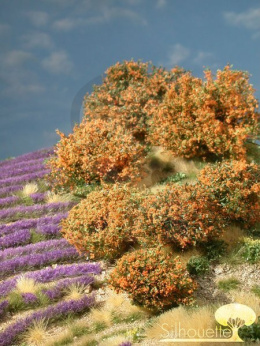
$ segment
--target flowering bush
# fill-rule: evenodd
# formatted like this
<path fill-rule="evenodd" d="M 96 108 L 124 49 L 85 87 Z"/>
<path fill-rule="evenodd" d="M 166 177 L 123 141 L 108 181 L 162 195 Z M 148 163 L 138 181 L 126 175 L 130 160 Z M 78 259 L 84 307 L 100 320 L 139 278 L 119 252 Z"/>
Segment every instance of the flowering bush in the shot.
<path fill-rule="evenodd" d="M 157 107 L 149 109 L 150 119 L 149 123 L 151 134 L 149 139 L 153 145 L 160 145 L 173 152 L 174 155 L 190 158 L 196 156 L 206 156 L 210 154 L 215 154 L 220 157 L 225 156 L 235 158 L 244 158 L 246 151 L 244 144 L 246 138 L 249 133 L 254 133 L 257 128 L 257 114 L 255 110 L 258 106 L 257 99 L 253 96 L 254 90 L 249 83 L 249 77 L 246 72 L 231 70 L 231 66 L 226 66 L 223 71 L 218 70 L 214 81 L 210 70 L 205 71 L 205 81 L 199 78 L 194 78 L 190 72 L 183 73 L 176 81 L 172 82 L 159 108 Z"/>
<path fill-rule="evenodd" d="M 109 278 L 110 285 L 118 292 L 127 292 L 134 302 L 147 308 L 160 310 L 181 304 L 189 304 L 196 286 L 195 282 L 191 279 L 184 265 L 182 265 L 178 257 L 171 257 L 158 248 L 154 249 L 141 249 L 124 255 L 117 263 Z"/>
<path fill-rule="evenodd" d="M 134 137 L 140 140 L 144 139 L 148 130 L 147 126 L 148 114 L 148 110 L 151 106 L 156 107 L 160 104 L 167 89 L 169 84 L 176 79 L 178 75 L 182 73 L 183 69 L 175 69 L 175 71 L 167 71 L 162 68 L 157 68 L 149 63 L 135 62 L 133 60 L 115 64 L 106 70 L 106 76 L 103 81 L 102 85 L 95 87 L 94 92 L 90 95 L 87 94 L 85 98 L 85 117 L 88 119 L 94 119 L 98 117 L 102 119 L 115 119 L 132 133 Z"/>
<path fill-rule="evenodd" d="M 168 184 L 164 190 L 160 191 L 155 195 L 151 193 L 146 195 L 142 199 L 135 218 L 135 222 L 133 228 L 133 234 L 143 245 L 155 245 L 159 243 L 163 245 L 169 244 L 183 249 L 191 245 L 195 246 L 199 242 L 205 241 L 220 234 L 224 226 L 224 222 L 219 216 L 219 211 L 217 206 L 193 186 L 177 186 L 174 184 Z"/>
<path fill-rule="evenodd" d="M 98 119 L 94 119 L 90 121 L 83 121 L 79 126 L 75 126 L 74 132 L 67 137 L 63 134 L 59 132 L 61 139 L 57 145 L 55 150 L 57 155 L 47 162 L 51 169 L 51 181 L 57 187 L 70 188 L 72 189 L 76 186 L 84 185 L 99 182 L 110 182 L 123 181 L 138 178 L 139 174 L 139 168 L 143 166 L 145 155 L 145 147 L 133 139 L 132 135 L 126 131 L 121 125 L 111 121 L 106 121 Z"/>
<path fill-rule="evenodd" d="M 205 166 L 205 168 L 200 171 L 198 178 L 200 184 L 199 188 L 207 194 L 209 198 L 221 207 L 223 215 L 231 220 L 243 221 L 245 227 L 254 225 L 255 223 L 260 221 L 260 204 L 259 200 L 260 184 L 260 170 L 259 165 L 253 163 L 249 164 L 244 161 L 224 161 L 220 163 Z"/>
<path fill-rule="evenodd" d="M 80 251 L 85 251 L 90 253 L 90 257 L 95 258 L 108 258 L 112 259 L 117 257 L 124 252 L 129 245 L 133 241 L 131 233 L 131 229 L 133 221 L 135 198 L 131 198 L 131 189 L 127 186 L 115 184 L 113 187 L 91 192 L 86 199 L 83 200 L 69 212 L 68 218 L 62 221 L 62 227 L 61 231 L 65 238 Z"/>

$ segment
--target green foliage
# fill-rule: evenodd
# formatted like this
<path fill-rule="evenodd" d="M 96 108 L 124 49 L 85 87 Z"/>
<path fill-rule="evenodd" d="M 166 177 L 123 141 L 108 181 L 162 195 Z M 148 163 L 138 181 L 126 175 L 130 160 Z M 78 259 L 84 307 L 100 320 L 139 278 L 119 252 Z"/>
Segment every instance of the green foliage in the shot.
<path fill-rule="evenodd" d="M 215 238 L 216 239 L 211 239 L 203 244 L 201 244 L 201 248 L 206 257 L 209 261 L 218 261 L 219 259 L 227 254 L 227 244 L 222 240 Z"/>
<path fill-rule="evenodd" d="M 187 269 L 190 274 L 199 276 L 205 274 L 209 269 L 209 262 L 207 258 L 203 257 L 196 256 L 192 256 L 189 260 L 187 264 Z"/>
<path fill-rule="evenodd" d="M 251 263 L 256 263 L 260 261 L 260 239 L 258 239 L 244 238 L 243 255 L 243 256 L 246 260 L 247 261 Z"/>
<path fill-rule="evenodd" d="M 251 290 L 252 292 L 260 298 L 260 285 L 254 285 Z"/>
<path fill-rule="evenodd" d="M 244 326 L 240 328 L 239 327 L 238 334 L 242 340 L 247 341 L 252 341 L 257 343 L 257 345 L 260 341 L 260 316 L 258 316 L 257 320 L 258 321 L 249 326 Z"/>
<path fill-rule="evenodd" d="M 163 183 L 174 183 L 179 182 L 184 179 L 188 177 L 187 176 L 186 174 L 181 172 L 178 172 L 166 178 L 162 181 L 160 182 Z"/>
<path fill-rule="evenodd" d="M 224 279 L 219 281 L 218 284 L 218 288 L 226 292 L 231 291 L 229 290 L 234 290 L 238 288 L 240 284 L 240 281 L 238 279 L 231 277 L 233 278 Z"/>

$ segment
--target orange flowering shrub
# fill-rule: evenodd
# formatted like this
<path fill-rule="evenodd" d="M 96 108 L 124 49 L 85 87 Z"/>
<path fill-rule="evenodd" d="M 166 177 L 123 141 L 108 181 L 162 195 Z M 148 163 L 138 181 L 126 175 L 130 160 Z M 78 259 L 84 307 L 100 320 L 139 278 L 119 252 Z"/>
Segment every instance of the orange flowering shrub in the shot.
<path fill-rule="evenodd" d="M 135 219 L 133 230 L 133 234 L 140 243 L 146 246 L 154 246 L 158 244 L 164 245 L 168 244 L 179 248 L 184 249 L 190 246 L 194 246 L 199 242 L 203 242 L 219 235 L 222 231 L 224 227 L 224 222 L 219 216 L 219 207 L 211 201 L 202 193 L 196 190 L 196 186 L 177 186 L 173 184 L 156 194 L 148 194 L 140 203 Z"/>
<path fill-rule="evenodd" d="M 192 300 L 192 294 L 196 288 L 196 284 L 191 278 L 185 267 L 180 261 L 179 257 L 174 258 L 165 254 L 161 249 L 141 249 L 124 255 L 117 263 L 109 278 L 109 284 L 118 292 L 127 292 L 136 304 L 141 305 L 150 309 L 161 310 L 181 304 L 190 304 Z"/>
<path fill-rule="evenodd" d="M 51 169 L 50 179 L 56 188 L 68 188 L 72 189 L 76 186 L 87 184 L 105 182 L 121 182 L 138 179 L 140 175 L 140 167 L 143 166 L 146 154 L 146 148 L 134 139 L 122 126 L 111 121 L 107 121 L 99 119 L 94 119 L 87 121 L 83 121 L 79 126 L 75 126 L 74 132 L 67 137 L 62 133 L 58 132 L 61 137 L 55 149 L 56 155 L 50 160 L 48 164 Z"/>
<path fill-rule="evenodd" d="M 173 71 L 167 71 L 162 68 L 157 68 L 148 63 L 136 62 L 131 60 L 118 63 L 106 70 L 106 75 L 101 86 L 96 86 L 91 95 L 86 94 L 85 101 L 85 117 L 88 119 L 96 118 L 107 119 L 114 119 L 133 133 L 134 137 L 140 140 L 144 139 L 147 133 L 147 114 L 148 110 L 151 106 L 156 107 L 161 102 L 169 84 L 176 79 L 178 75 L 182 73 L 183 69 L 176 69 Z"/>
<path fill-rule="evenodd" d="M 153 145 L 160 145 L 171 151 L 177 156 L 183 156 L 188 158 L 196 156 L 206 156 L 210 154 L 214 154 L 221 157 L 244 158 L 246 151 L 244 143 L 249 133 L 254 133 L 257 128 L 257 114 L 255 111 L 259 104 L 253 94 L 254 90 L 249 83 L 249 78 L 247 73 L 242 71 L 231 70 L 230 66 L 226 66 L 223 71 L 218 70 L 214 81 L 211 71 L 205 70 L 205 82 L 198 78 L 194 78 L 189 72 L 181 74 L 176 80 L 172 82 L 161 104 L 157 107 L 149 109 L 150 120 L 149 124 L 150 128 L 150 135 L 149 139 Z"/>
<path fill-rule="evenodd" d="M 234 161 L 224 161 L 220 163 L 205 166 L 205 168 L 201 170 L 198 177 L 199 183 L 198 187 L 208 195 L 208 197 L 222 208 L 222 213 L 230 219 L 244 222 L 245 226 L 251 226 L 260 221 L 260 202 L 259 198 L 260 188 L 260 170 L 259 165 L 253 163 L 249 164 L 244 161 Z"/>
<path fill-rule="evenodd" d="M 133 222 L 133 209 L 135 205 L 135 198 L 131 197 L 132 190 L 128 187 L 123 185 L 114 184 L 110 189 L 108 187 L 89 193 L 86 199 L 84 199 L 77 205 L 70 210 L 67 218 L 62 221 L 62 225 L 61 232 L 65 238 L 81 252 L 89 253 L 90 258 L 99 259 L 103 258 L 108 259 L 113 259 L 124 253 L 133 241 L 131 233 L 131 229 Z"/>

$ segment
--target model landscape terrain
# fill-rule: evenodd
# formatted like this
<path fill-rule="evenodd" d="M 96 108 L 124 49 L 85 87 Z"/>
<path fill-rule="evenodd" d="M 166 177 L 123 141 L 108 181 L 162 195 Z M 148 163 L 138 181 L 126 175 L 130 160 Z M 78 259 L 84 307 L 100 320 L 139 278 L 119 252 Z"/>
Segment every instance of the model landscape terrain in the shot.
<path fill-rule="evenodd" d="M 103 81 L 84 101 L 84 118 L 67 137 L 59 131 L 60 140 L 54 148 L 44 149 L 0 162 L 0 345 L 41 345 L 52 346 L 65 345 L 100 346 L 161 345 L 160 340 L 171 337 L 177 322 L 187 330 L 201 331 L 218 327 L 214 314 L 219 307 L 233 302 L 243 304 L 254 310 L 257 318 L 251 325 L 241 324 L 238 334 L 248 344 L 258 344 L 260 339 L 260 262 L 260 206 L 259 202 L 260 182 L 260 150 L 256 140 L 259 136 L 259 122 L 258 103 L 246 72 L 234 70 L 228 65 L 214 76 L 209 69 L 204 71 L 204 80 L 177 66 L 170 71 L 141 62 L 125 61 L 109 68 Z M 180 336 L 189 339 L 190 334 Z"/>

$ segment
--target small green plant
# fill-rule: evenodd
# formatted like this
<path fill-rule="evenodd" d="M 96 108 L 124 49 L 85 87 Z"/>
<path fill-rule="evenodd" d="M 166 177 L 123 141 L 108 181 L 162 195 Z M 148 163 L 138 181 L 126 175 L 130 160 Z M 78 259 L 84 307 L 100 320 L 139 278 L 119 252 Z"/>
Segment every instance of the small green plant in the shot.
<path fill-rule="evenodd" d="M 187 265 L 187 269 L 190 274 L 199 276 L 206 273 L 209 269 L 209 262 L 207 258 L 206 257 L 192 256 L 188 262 Z"/>
<path fill-rule="evenodd" d="M 209 261 L 218 261 L 220 258 L 226 254 L 227 254 L 227 245 L 223 240 L 217 239 L 212 239 L 207 242 L 201 245 L 202 250 L 205 255 Z"/>
<path fill-rule="evenodd" d="M 181 172 L 177 172 L 177 173 L 166 178 L 161 181 L 162 184 L 163 182 L 163 184 L 179 182 L 184 179 L 188 177 L 187 176 L 186 174 Z"/>
<path fill-rule="evenodd" d="M 249 326 L 244 326 L 240 328 L 239 329 L 238 333 L 240 338 L 245 341 L 251 341 L 259 343 L 260 339 L 260 316 L 258 316 L 257 322 L 256 322 Z"/>
<path fill-rule="evenodd" d="M 240 284 L 240 282 L 237 278 L 231 277 L 232 278 L 220 280 L 218 283 L 218 288 L 226 292 L 237 289 Z"/>
<path fill-rule="evenodd" d="M 260 261 L 260 239 L 258 239 L 244 238 L 244 247 L 243 256 L 246 260 L 247 261 L 251 263 L 255 263 L 259 261 Z"/>
<path fill-rule="evenodd" d="M 45 236 L 41 234 L 34 232 L 36 231 L 32 229 L 30 232 L 31 233 L 31 237 L 30 242 L 34 244 L 35 243 L 37 243 L 41 241 L 46 240 Z"/>
<path fill-rule="evenodd" d="M 252 292 L 260 298 L 260 285 L 254 285 L 251 290 Z"/>

